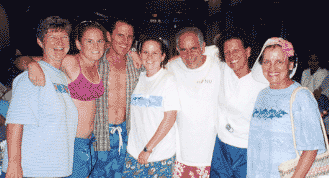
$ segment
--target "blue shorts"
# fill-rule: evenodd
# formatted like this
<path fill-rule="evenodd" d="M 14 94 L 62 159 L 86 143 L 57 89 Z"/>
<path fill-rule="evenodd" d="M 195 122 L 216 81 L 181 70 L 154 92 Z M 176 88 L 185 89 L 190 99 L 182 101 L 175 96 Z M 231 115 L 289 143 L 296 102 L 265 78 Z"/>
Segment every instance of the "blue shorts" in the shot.
<path fill-rule="evenodd" d="M 128 153 L 126 155 L 126 163 L 124 171 L 124 178 L 137 178 L 141 177 L 145 178 L 162 177 L 168 177 L 168 178 L 173 176 L 173 171 L 175 167 L 175 156 L 172 157 L 165 160 L 155 162 L 151 162 L 144 165 L 139 163 L 138 162 L 135 158 Z"/>
<path fill-rule="evenodd" d="M 9 102 L 5 100 L 2 100 L 1 98 L 0 103 L 0 114 L 4 117 L 6 118 L 6 116 L 9 106 Z"/>
<path fill-rule="evenodd" d="M 111 150 L 109 151 L 96 151 L 96 156 L 97 158 L 95 166 L 91 173 L 90 178 L 121 178 L 122 176 L 125 163 L 125 158 L 127 150 L 127 143 L 128 139 L 126 127 L 126 122 L 117 125 L 109 124 L 109 128 L 110 144 Z M 119 130 L 121 130 L 122 143 L 120 145 L 120 137 Z"/>
<path fill-rule="evenodd" d="M 224 178 L 238 178 L 243 177 L 245 178 L 247 174 L 247 149 L 245 148 L 239 148 L 226 144 L 219 140 L 218 136 L 217 136 L 211 164 L 210 177 L 215 178 L 219 177 Z"/>
<path fill-rule="evenodd" d="M 96 157 L 92 143 L 96 140 L 94 135 L 92 133 L 92 137 L 89 139 L 79 138 L 75 138 L 74 147 L 74 151 L 73 166 L 72 175 L 71 175 L 66 178 L 76 178 L 87 177 L 90 173 L 92 168 L 93 168 L 96 161 Z"/>

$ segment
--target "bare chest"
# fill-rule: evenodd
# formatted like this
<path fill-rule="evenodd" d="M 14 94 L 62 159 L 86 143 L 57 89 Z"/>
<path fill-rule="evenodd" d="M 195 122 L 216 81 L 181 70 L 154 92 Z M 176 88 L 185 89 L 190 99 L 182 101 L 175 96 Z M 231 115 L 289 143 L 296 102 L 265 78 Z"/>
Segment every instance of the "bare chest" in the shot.
<path fill-rule="evenodd" d="M 125 70 L 121 71 L 116 70 L 112 70 L 109 72 L 108 81 L 108 90 L 107 90 L 109 99 L 108 97 L 109 104 L 123 104 L 123 101 L 125 101 L 126 95 L 126 72 Z"/>

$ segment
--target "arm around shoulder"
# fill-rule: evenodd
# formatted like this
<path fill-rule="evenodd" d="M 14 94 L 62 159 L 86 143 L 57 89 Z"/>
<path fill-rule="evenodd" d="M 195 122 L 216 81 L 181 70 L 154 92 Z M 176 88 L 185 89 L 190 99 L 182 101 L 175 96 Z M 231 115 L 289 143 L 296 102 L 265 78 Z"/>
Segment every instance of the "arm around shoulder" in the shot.
<path fill-rule="evenodd" d="M 62 62 L 62 65 L 61 70 L 67 75 L 70 80 L 74 80 L 79 75 L 80 71 L 80 66 L 79 62 L 77 58 L 77 56 L 71 55 L 66 55 Z"/>
<path fill-rule="evenodd" d="M 32 83 L 36 86 L 45 86 L 45 75 L 40 65 L 35 61 L 31 62 L 28 65 L 29 78 Z"/>
<path fill-rule="evenodd" d="M 23 71 L 28 69 L 29 64 L 34 62 L 42 60 L 41 59 L 41 57 L 34 57 L 26 56 L 22 56 L 17 58 L 16 59 L 14 63 L 17 67 L 18 68 Z"/>

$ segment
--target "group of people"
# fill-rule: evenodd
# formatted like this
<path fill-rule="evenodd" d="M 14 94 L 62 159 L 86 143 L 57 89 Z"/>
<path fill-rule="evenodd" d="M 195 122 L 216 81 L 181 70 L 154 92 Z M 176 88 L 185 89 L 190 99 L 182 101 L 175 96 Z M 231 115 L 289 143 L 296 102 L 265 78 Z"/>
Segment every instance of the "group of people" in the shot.
<path fill-rule="evenodd" d="M 40 21 L 37 34 L 37 43 L 43 50 L 43 56 L 26 62 L 28 70 L 16 77 L 13 83 L 13 95 L 6 118 L 7 132 L 7 143 L 1 177 L 95 177 L 99 178 L 116 177 L 280 177 L 278 169 L 279 164 L 295 157 L 290 119 L 289 103 L 292 92 L 301 85 L 291 79 L 297 69 L 297 59 L 292 44 L 286 40 L 274 37 L 266 41 L 254 66 L 250 70 L 248 62 L 251 52 L 246 33 L 239 28 L 223 31 L 217 40 L 217 46 L 206 46 L 202 32 L 198 28 L 192 27 L 184 28 L 174 36 L 179 56 L 169 59 L 167 47 L 161 39 L 150 37 L 143 38 L 138 52 L 130 51 L 134 37 L 133 26 L 123 21 L 116 21 L 109 32 L 97 22 L 81 22 L 74 30 L 74 39 L 70 39 L 71 24 L 67 20 L 53 16 Z M 325 148 L 320 123 L 320 114 L 317 103 L 312 94 L 304 89 L 298 93 L 292 109 L 295 121 L 297 149 L 303 152 L 293 177 L 305 177 L 317 154 L 324 152 Z M 79 53 L 75 55 L 67 55 L 70 40 L 74 40 Z"/>

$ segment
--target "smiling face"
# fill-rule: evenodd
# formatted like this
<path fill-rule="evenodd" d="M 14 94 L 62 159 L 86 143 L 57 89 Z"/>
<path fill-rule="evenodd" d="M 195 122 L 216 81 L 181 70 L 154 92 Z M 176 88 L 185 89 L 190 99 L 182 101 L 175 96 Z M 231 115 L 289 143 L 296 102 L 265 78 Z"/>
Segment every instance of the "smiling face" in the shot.
<path fill-rule="evenodd" d="M 93 61 L 100 59 L 104 53 L 105 47 L 105 40 L 104 40 L 102 31 L 96 28 L 89 28 L 89 29 L 85 31 L 81 39 L 81 42 L 77 40 L 76 39 L 76 44 L 78 48 L 81 52 L 81 56 L 82 55 L 88 59 L 88 60 Z"/>
<path fill-rule="evenodd" d="M 202 55 L 205 49 L 205 43 L 203 43 L 200 47 L 200 43 L 197 34 L 196 34 L 192 32 L 187 32 L 183 34 L 182 34 L 178 42 L 179 48 L 177 48 L 183 61 L 188 68 L 193 68 L 196 66 L 200 66 L 203 64 L 199 64 L 202 60 Z"/>
<path fill-rule="evenodd" d="M 270 84 L 270 88 L 275 89 L 283 89 L 288 87 L 294 82 L 290 79 L 289 75 L 290 73 L 289 71 L 293 69 L 294 65 L 294 63 L 289 61 L 287 57 L 284 54 L 280 46 L 276 46 L 274 47 L 270 47 L 265 49 L 264 52 L 262 65 L 263 73 L 265 77 L 269 82 Z"/>
<path fill-rule="evenodd" d="M 109 39 L 110 42 L 111 40 L 113 50 L 120 56 L 125 56 L 130 49 L 132 45 L 133 41 L 133 28 L 131 25 L 121 22 L 117 22 L 116 25 L 115 29 L 113 30 L 113 34 L 111 34 L 111 38 L 107 38 Z"/>
<path fill-rule="evenodd" d="M 248 63 L 248 59 L 250 56 L 251 49 L 249 47 L 245 49 L 240 39 L 230 39 L 224 43 L 224 55 L 225 61 L 230 68 L 236 72 L 238 72 L 242 70 L 249 70 Z"/>
<path fill-rule="evenodd" d="M 151 40 L 144 42 L 144 43 L 142 47 L 141 54 L 140 54 L 143 64 L 145 67 L 147 71 L 147 76 L 150 77 L 157 73 L 161 68 L 160 64 L 165 58 L 165 53 L 162 53 L 160 45 L 158 42 Z"/>
<path fill-rule="evenodd" d="M 47 59 L 59 61 L 63 59 L 69 50 L 69 38 L 68 33 L 62 30 L 53 29 L 49 29 L 45 35 L 42 42 L 38 37 L 37 41 L 39 45 L 43 50 L 44 55 Z"/>

